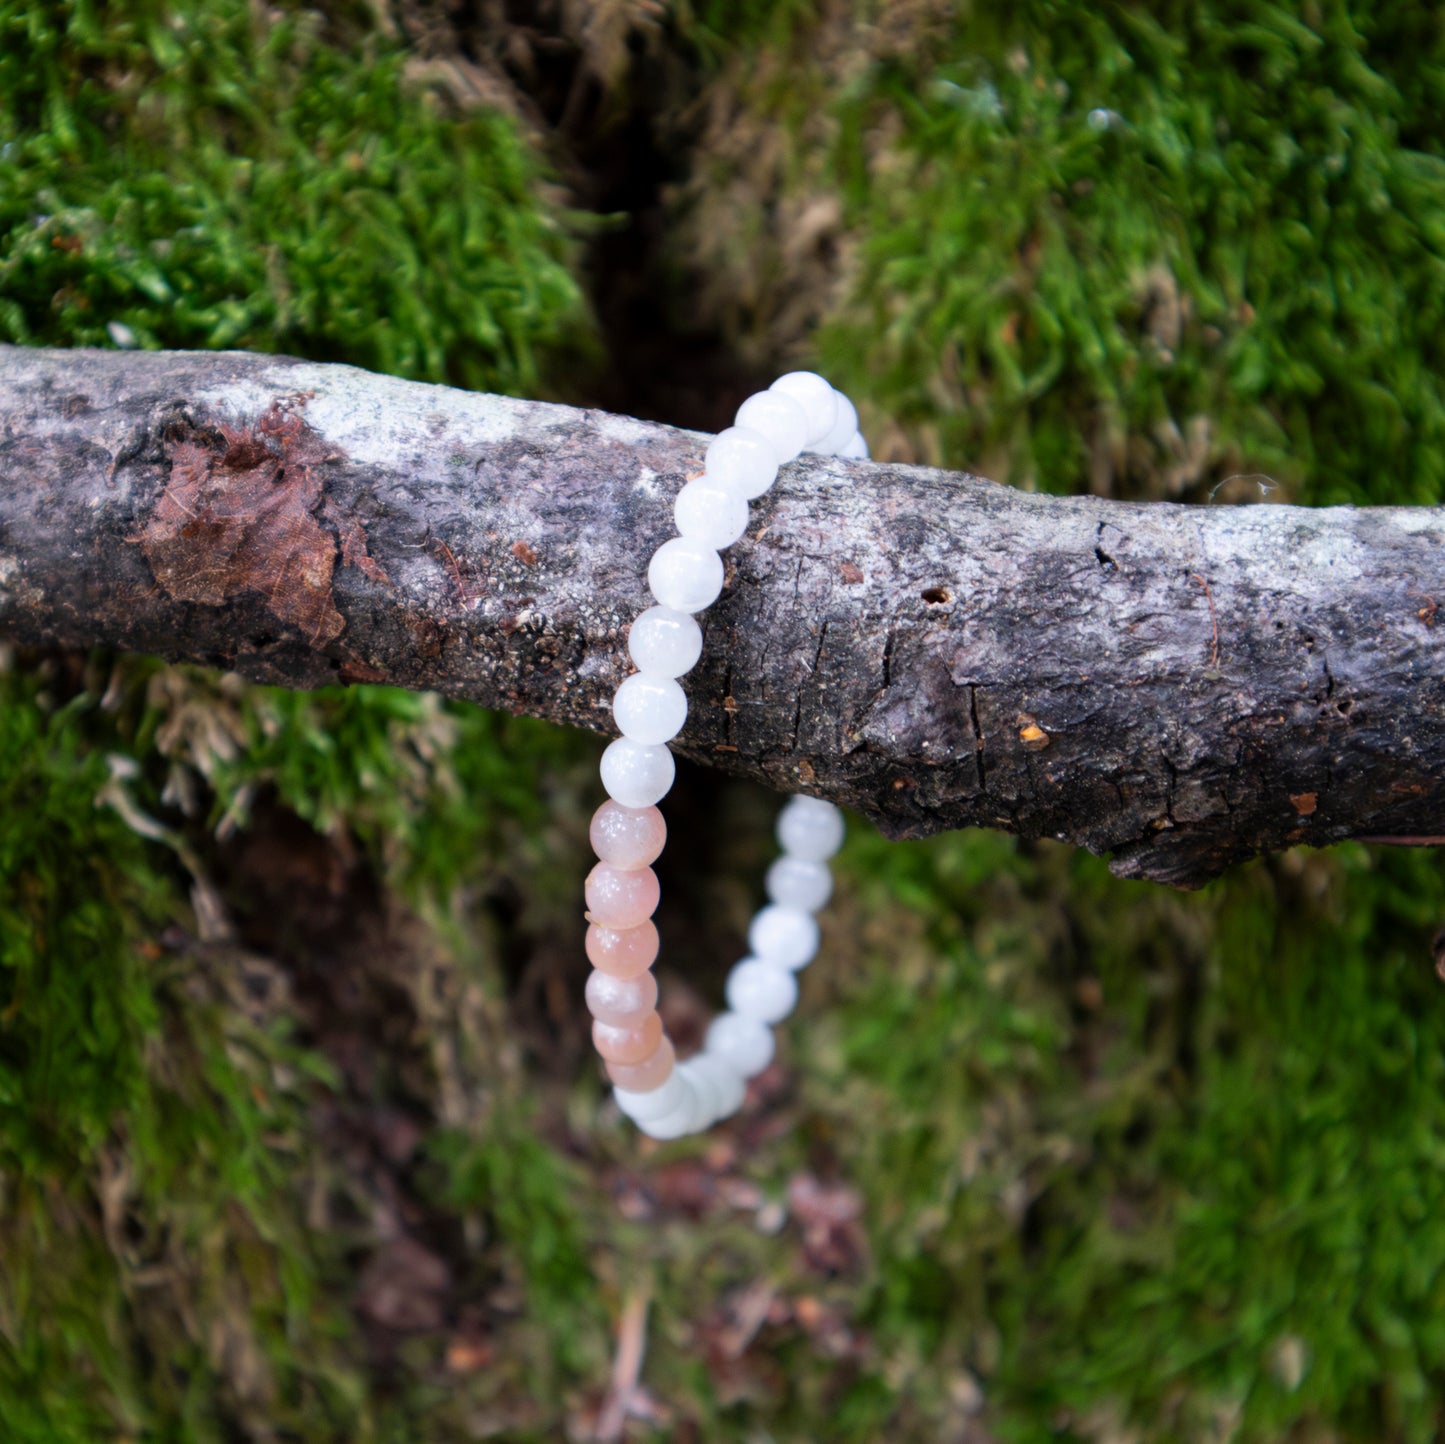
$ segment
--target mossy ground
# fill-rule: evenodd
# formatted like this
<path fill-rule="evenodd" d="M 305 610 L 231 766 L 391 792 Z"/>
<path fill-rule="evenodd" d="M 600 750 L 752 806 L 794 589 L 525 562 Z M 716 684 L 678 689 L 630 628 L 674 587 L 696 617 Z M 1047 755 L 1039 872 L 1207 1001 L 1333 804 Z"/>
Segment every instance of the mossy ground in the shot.
<path fill-rule="evenodd" d="M 708 1141 L 642 1148 L 605 1105 L 586 1046 L 577 908 L 595 743 L 385 688 L 296 696 L 134 659 L 13 656 L 0 712 L 0 1439 L 28 1443 L 588 1438 L 605 1403 L 619 1320 L 649 1318 L 636 1439 L 1433 1441 L 1445 1427 L 1445 1008 L 1429 950 L 1445 914 L 1445 874 L 1437 855 L 1348 847 L 1250 866 L 1191 897 L 1116 882 L 1096 859 L 976 833 L 899 847 L 852 829 L 827 941 L 782 1054 L 742 1121 Z M 578 394 L 577 362 L 619 344 L 589 322 L 587 238 L 545 182 L 547 161 L 568 173 L 566 107 L 525 101 L 559 48 L 633 110 L 648 105 L 647 74 L 687 75 L 703 105 L 649 118 L 690 177 L 660 191 L 655 273 L 690 345 L 707 332 L 745 367 L 816 357 L 863 399 L 887 450 L 1048 487 L 1206 500 L 1234 473 L 1261 474 L 1304 501 L 1438 502 L 1445 466 L 1440 307 L 1445 293 L 1445 30 L 1401 6 L 1044 6 L 732 6 L 602 6 L 574 33 L 545 6 L 489 53 L 437 8 L 0 5 L 0 334 L 26 343 L 268 347 L 474 385 Z M 668 854 L 666 955 L 697 960 L 663 979 L 683 1038 L 718 991 L 765 862 L 768 798 L 698 777 L 677 796 L 673 831 L 719 839 Z M 458 100 L 466 64 L 517 100 L 510 115 Z"/>

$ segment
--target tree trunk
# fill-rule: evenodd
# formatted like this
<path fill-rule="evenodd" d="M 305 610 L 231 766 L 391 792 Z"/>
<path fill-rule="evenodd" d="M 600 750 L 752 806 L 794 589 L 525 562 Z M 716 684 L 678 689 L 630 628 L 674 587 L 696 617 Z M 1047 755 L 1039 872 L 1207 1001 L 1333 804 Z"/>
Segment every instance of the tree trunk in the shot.
<path fill-rule="evenodd" d="M 967 475 L 807 456 L 785 469 L 727 560 L 725 593 L 705 617 L 706 653 L 687 681 L 692 713 L 677 750 L 701 763 L 854 806 L 894 837 L 979 825 L 1068 840 L 1111 857 L 1115 872 L 1190 887 L 1260 850 L 1362 836 L 1439 840 L 1445 812 L 1445 510 L 1188 507 L 1029 495 Z M 29 644 L 115 647 L 231 668 L 252 679 L 296 687 L 368 680 L 428 689 L 607 733 L 610 695 L 629 668 L 624 642 L 629 621 L 647 605 L 646 559 L 672 532 L 670 498 L 703 458 L 703 436 L 628 418 L 396 380 L 345 367 L 234 353 L 125 353 L 0 348 L 0 633 Z"/>

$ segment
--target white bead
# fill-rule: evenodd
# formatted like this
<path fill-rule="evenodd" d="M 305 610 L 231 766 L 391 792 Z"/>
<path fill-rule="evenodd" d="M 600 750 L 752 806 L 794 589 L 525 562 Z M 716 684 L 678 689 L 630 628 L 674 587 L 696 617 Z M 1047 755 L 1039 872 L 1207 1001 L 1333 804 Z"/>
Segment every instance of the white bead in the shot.
<path fill-rule="evenodd" d="M 670 1112 L 659 1117 L 636 1120 L 639 1130 L 649 1137 L 661 1141 L 673 1140 L 697 1131 L 705 1125 L 700 1114 L 699 1100 L 689 1081 L 684 1076 L 683 1085 L 685 1100 Z"/>
<path fill-rule="evenodd" d="M 773 1035 L 769 1028 L 756 1020 L 729 1011 L 716 1015 L 706 1033 L 705 1050 L 743 1079 L 750 1078 L 763 1071 L 772 1060 L 775 1046 Z"/>
<path fill-rule="evenodd" d="M 820 931 L 817 921 L 809 914 L 794 909 L 771 905 L 760 909 L 751 922 L 748 935 L 749 947 L 757 958 L 781 967 L 799 969 L 815 956 L 820 942 Z"/>
<path fill-rule="evenodd" d="M 639 670 L 669 677 L 678 677 L 691 670 L 701 655 L 703 639 L 700 627 L 691 615 L 664 606 L 654 606 L 641 613 L 631 626 L 628 641 L 630 656 Z"/>
<path fill-rule="evenodd" d="M 853 404 L 843 393 L 835 391 L 837 406 L 837 416 L 833 428 L 817 445 L 814 449 L 821 454 L 838 454 L 850 441 L 852 437 L 858 430 L 858 421 L 856 409 Z"/>
<path fill-rule="evenodd" d="M 785 1019 L 795 1006 L 799 991 L 795 974 L 786 968 L 749 956 L 733 966 L 727 981 L 726 994 L 729 1007 L 736 1013 L 770 1025 Z"/>
<path fill-rule="evenodd" d="M 715 1105 L 712 1121 L 718 1121 L 734 1114 L 741 1105 L 746 1094 L 745 1080 L 716 1055 L 704 1051 L 689 1058 L 683 1066 L 690 1066 L 694 1078 L 705 1077 L 711 1088 Z"/>
<path fill-rule="evenodd" d="M 709 1127 L 720 1115 L 723 1098 L 713 1069 L 698 1068 L 699 1059 L 707 1055 L 696 1055 L 677 1064 L 677 1069 L 685 1077 L 697 1100 L 697 1130 L 702 1131 Z"/>
<path fill-rule="evenodd" d="M 618 688 L 613 701 L 613 716 L 623 736 L 644 745 L 658 745 L 671 740 L 683 727 L 687 714 L 687 699 L 679 683 L 674 679 L 639 671 L 625 679 Z"/>
<path fill-rule="evenodd" d="M 799 796 L 792 799 L 780 812 L 776 826 L 778 843 L 787 854 L 805 861 L 823 862 L 837 852 L 844 839 L 844 824 L 841 812 L 833 805 L 819 799 Z"/>
<path fill-rule="evenodd" d="M 667 746 L 642 744 L 623 736 L 611 743 L 603 752 L 599 769 L 604 789 L 613 800 L 626 807 L 639 808 L 651 806 L 660 801 L 670 788 L 675 776 L 675 762 Z"/>
<path fill-rule="evenodd" d="M 802 406 L 790 397 L 778 392 L 764 391 L 749 397 L 736 412 L 735 424 L 762 432 L 771 444 L 780 465 L 791 461 L 799 455 L 808 439 L 808 417 Z"/>
<path fill-rule="evenodd" d="M 785 855 L 775 860 L 769 868 L 766 879 L 766 893 L 772 903 L 806 912 L 815 912 L 826 904 L 832 892 L 833 883 L 830 871 L 824 863 L 804 860 L 794 856 Z"/>
<path fill-rule="evenodd" d="M 738 540 L 746 529 L 748 521 L 748 500 L 732 489 L 704 475 L 686 485 L 677 496 L 674 505 L 674 516 L 678 530 L 684 537 L 718 551 Z"/>
<path fill-rule="evenodd" d="M 708 479 L 734 491 L 747 501 L 763 495 L 776 479 L 778 464 L 775 450 L 766 435 L 750 428 L 734 426 L 721 431 L 708 446 L 705 456 L 705 469 Z"/>
<path fill-rule="evenodd" d="M 648 566 L 648 583 L 654 597 L 662 605 L 687 613 L 697 613 L 715 601 L 722 588 L 724 575 L 722 561 L 716 550 L 686 538 L 679 537 L 666 542 L 654 554 Z"/>
<path fill-rule="evenodd" d="M 675 1066 L 673 1071 L 658 1088 L 645 1092 L 638 1092 L 614 1086 L 613 1095 L 619 1107 L 626 1115 L 636 1121 L 660 1117 L 675 1110 L 680 1104 L 687 1101 L 686 1085 Z"/>
<path fill-rule="evenodd" d="M 844 459 L 854 460 L 869 459 L 869 450 L 866 441 L 859 432 L 855 432 L 849 442 L 837 452 L 838 456 Z"/>
<path fill-rule="evenodd" d="M 810 450 L 831 432 L 837 417 L 837 394 L 832 386 L 821 376 L 809 371 L 797 371 L 785 374 L 772 383 L 770 390 L 787 395 L 802 406 L 808 418 L 808 439 L 804 449 Z"/>

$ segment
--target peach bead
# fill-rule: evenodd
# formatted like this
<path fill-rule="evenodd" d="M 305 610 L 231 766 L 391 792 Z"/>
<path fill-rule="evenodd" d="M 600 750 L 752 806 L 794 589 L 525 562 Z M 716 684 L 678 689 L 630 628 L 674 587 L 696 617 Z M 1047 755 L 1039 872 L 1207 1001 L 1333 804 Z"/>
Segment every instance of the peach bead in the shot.
<path fill-rule="evenodd" d="M 666 825 L 657 806 L 633 809 L 610 800 L 600 806 L 590 824 L 589 836 L 594 853 L 601 860 L 621 869 L 636 869 L 650 865 L 660 854 L 666 841 Z"/>
<path fill-rule="evenodd" d="M 620 979 L 631 979 L 648 970 L 659 954 L 659 937 L 655 924 L 649 920 L 633 928 L 617 929 L 593 925 L 588 928 L 585 941 L 586 956 L 597 970 Z"/>
<path fill-rule="evenodd" d="M 606 1062 L 632 1065 L 643 1063 L 655 1051 L 662 1037 L 662 1025 L 660 1017 L 655 1011 L 650 1011 L 633 1026 L 619 1027 L 600 1021 L 594 1021 L 592 1032 L 594 1047 Z"/>
<path fill-rule="evenodd" d="M 649 1092 L 661 1086 L 672 1073 L 675 1062 L 675 1053 L 671 1042 L 664 1034 L 655 1051 L 641 1062 L 634 1064 L 606 1062 L 607 1075 L 616 1086 L 634 1092 Z"/>
<path fill-rule="evenodd" d="M 658 997 L 658 985 L 650 970 L 630 979 L 622 979 L 601 971 L 594 971 L 588 979 L 585 992 L 587 1007 L 596 1020 L 617 1027 L 633 1027 L 639 1025 L 654 1008 Z"/>
<path fill-rule="evenodd" d="M 585 890 L 588 920 L 601 926 L 619 929 L 633 928 L 648 920 L 657 907 L 660 897 L 660 887 L 657 877 L 650 867 L 624 870 L 602 861 L 594 867 L 586 879 Z"/>

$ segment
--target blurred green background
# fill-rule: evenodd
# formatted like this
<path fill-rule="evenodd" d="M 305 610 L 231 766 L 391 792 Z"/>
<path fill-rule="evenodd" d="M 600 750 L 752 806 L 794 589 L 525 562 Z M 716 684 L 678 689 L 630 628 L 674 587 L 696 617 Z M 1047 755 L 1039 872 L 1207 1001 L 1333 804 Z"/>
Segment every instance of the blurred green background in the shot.
<path fill-rule="evenodd" d="M 852 825 L 821 961 L 742 1120 L 705 1140 L 641 1146 L 606 1101 L 587 1042 L 579 904 L 598 740 L 379 687 L 300 696 L 143 659 L 6 652 L 0 704 L 0 1439 L 7 1444 L 596 1438 L 623 1314 L 649 1322 L 629 1439 L 767 1441 L 1430 1441 L 1445 1438 L 1445 1011 L 1430 948 L 1445 918 L 1445 867 L 1430 851 L 1304 850 L 1246 867 L 1193 896 L 1113 880 L 1099 859 L 977 832 L 895 847 Z M 714 427 L 779 368 L 815 364 L 858 399 L 875 454 L 973 469 L 1025 487 L 1197 502 L 1438 503 L 1445 480 L 1445 25 L 1434 6 L 1358 4 L 631 0 L 566 3 L 0 3 L 0 339 L 25 344 L 253 348 Z M 735 955 L 768 857 L 769 798 L 690 773 L 668 815 L 694 842 L 665 859 L 663 987 L 675 1035 L 694 1038 Z"/>

